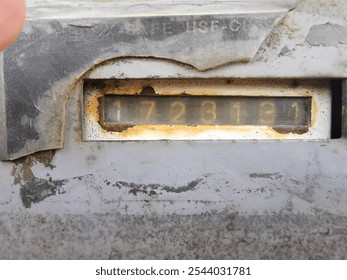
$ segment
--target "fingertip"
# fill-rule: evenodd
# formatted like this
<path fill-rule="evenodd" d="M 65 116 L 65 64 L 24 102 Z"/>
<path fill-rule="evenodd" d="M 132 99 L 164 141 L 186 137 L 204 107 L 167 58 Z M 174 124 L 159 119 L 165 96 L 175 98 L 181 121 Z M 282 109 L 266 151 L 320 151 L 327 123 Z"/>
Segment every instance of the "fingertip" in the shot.
<path fill-rule="evenodd" d="M 26 9 L 25 0 L 0 0 L 0 51 L 2 51 L 16 40 L 20 33 L 24 24 L 26 15 Z"/>

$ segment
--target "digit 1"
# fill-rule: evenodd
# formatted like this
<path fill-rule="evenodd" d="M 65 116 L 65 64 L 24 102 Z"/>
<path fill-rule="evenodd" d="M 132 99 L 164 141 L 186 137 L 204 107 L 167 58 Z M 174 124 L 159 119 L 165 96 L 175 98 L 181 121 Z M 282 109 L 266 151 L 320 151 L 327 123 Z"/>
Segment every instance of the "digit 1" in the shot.
<path fill-rule="evenodd" d="M 119 122 L 121 121 L 121 104 L 120 100 L 116 100 L 118 101 L 114 101 L 113 104 L 116 110 L 116 121 Z"/>
<path fill-rule="evenodd" d="M 301 120 L 300 106 L 299 106 L 298 102 L 294 102 L 291 106 L 291 107 L 294 111 L 294 118 L 295 124 L 299 124 Z"/>
<path fill-rule="evenodd" d="M 238 125 L 240 124 L 241 109 L 240 102 L 237 102 L 235 103 L 231 106 L 230 111 L 231 118 L 232 120 L 235 115 L 235 122 L 236 120 L 235 124 Z"/>

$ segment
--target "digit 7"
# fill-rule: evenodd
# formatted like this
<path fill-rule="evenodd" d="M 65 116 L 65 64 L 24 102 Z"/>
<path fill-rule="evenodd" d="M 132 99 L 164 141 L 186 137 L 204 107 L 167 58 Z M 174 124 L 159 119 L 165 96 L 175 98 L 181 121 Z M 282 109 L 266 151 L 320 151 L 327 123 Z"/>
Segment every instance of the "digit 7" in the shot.
<path fill-rule="evenodd" d="M 145 100 L 141 101 L 140 102 L 140 115 L 141 119 L 146 119 L 144 120 L 148 121 L 152 119 L 155 118 L 156 112 L 156 105 L 155 101 Z"/>

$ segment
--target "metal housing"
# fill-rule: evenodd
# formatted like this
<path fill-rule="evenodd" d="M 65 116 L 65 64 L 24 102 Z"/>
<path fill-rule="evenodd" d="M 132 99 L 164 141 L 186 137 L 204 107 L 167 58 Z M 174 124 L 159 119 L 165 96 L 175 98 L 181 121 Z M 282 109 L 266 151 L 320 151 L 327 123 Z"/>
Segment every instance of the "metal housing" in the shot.
<path fill-rule="evenodd" d="M 0 257 L 6 259 L 228 259 L 345 259 L 347 226 L 346 113 L 347 4 L 344 0 L 260 1 L 93 1 L 44 1 L 28 0 L 28 20 L 17 42 L 0 54 L 0 170 Z M 306 88 L 313 90 L 323 84 L 322 103 L 329 111 L 329 82 L 335 78 L 341 81 L 341 139 L 272 140 L 222 141 L 205 139 L 201 141 L 83 141 L 83 88 L 86 80 L 111 80 L 142 79 L 232 79 L 237 84 L 249 83 L 255 85 L 267 81 L 272 91 L 278 82 L 290 92 Z M 331 125 L 321 118 L 321 128 Z"/>

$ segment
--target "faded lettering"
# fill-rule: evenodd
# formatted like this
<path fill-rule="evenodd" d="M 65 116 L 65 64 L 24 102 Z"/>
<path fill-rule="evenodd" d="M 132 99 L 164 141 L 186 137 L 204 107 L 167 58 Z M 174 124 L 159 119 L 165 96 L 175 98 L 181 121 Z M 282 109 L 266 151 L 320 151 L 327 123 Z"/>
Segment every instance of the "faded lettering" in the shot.
<path fill-rule="evenodd" d="M 163 32 L 165 36 L 171 36 L 173 34 L 173 30 L 171 22 L 163 22 Z"/>
<path fill-rule="evenodd" d="M 197 34 L 203 34 L 223 31 L 230 32 L 241 32 L 244 26 L 244 24 L 241 20 L 237 19 L 225 19 L 221 20 L 211 19 L 192 19 L 194 20 L 178 21 L 154 21 L 148 20 L 148 22 L 139 21 L 135 21 L 126 25 L 120 27 L 120 31 L 124 34 L 132 36 L 139 35 L 145 35 L 153 37 L 158 36 L 164 36 L 166 37 L 171 36 L 185 32 Z"/>
<path fill-rule="evenodd" d="M 242 25 L 241 24 L 241 23 L 236 20 L 232 20 L 234 21 L 231 21 L 229 26 L 231 31 L 236 32 L 240 30 Z"/>

